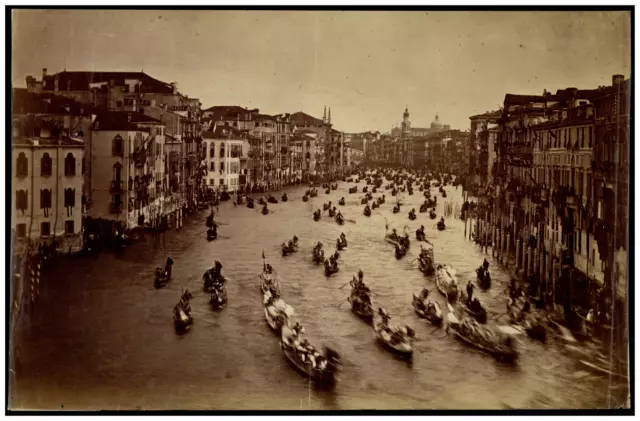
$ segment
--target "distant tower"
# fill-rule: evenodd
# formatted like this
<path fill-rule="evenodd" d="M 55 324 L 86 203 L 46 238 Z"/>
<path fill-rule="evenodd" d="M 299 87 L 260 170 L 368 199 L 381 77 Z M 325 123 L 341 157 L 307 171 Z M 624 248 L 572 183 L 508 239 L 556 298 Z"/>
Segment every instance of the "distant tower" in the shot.
<path fill-rule="evenodd" d="M 327 108 L 325 104 L 324 108 L 323 121 L 323 123 L 326 123 L 327 121 Z"/>
<path fill-rule="evenodd" d="M 328 119 L 327 123 L 330 124 L 331 124 L 331 109 L 329 106 L 328 113 Z"/>
<path fill-rule="evenodd" d="M 404 138 L 408 138 L 410 133 L 410 123 L 409 119 L 410 115 L 408 111 L 408 107 L 406 107 L 403 115 L 402 128 L 402 137 Z"/>

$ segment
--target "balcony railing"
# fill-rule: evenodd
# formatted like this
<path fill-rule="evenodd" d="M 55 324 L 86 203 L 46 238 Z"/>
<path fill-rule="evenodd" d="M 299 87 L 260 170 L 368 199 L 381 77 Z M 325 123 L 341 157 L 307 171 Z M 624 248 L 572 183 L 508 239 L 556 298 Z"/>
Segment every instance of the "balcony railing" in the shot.
<path fill-rule="evenodd" d="M 121 193 L 123 189 L 123 182 L 121 181 L 116 180 L 112 180 L 110 189 L 110 193 Z"/>

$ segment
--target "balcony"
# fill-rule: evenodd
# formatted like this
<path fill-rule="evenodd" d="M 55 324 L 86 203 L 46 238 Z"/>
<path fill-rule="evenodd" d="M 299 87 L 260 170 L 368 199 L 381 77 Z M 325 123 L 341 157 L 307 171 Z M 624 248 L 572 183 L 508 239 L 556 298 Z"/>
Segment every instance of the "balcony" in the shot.
<path fill-rule="evenodd" d="M 123 188 L 123 183 L 122 181 L 114 180 L 111 182 L 110 193 L 114 194 L 118 194 L 122 192 Z"/>

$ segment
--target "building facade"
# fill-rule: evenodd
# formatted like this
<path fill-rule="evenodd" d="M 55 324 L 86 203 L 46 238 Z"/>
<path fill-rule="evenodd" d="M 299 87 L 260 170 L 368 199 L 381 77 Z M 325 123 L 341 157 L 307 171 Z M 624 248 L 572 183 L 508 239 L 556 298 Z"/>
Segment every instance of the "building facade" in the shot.
<path fill-rule="evenodd" d="M 83 164 L 84 145 L 81 140 L 62 134 L 53 135 L 51 130 L 42 126 L 38 136 L 23 136 L 15 131 L 12 143 L 12 191 L 13 205 L 11 215 L 12 236 L 17 240 L 15 246 L 19 249 L 23 249 L 28 245 L 50 244 L 55 241 L 59 251 L 79 251 L 82 247 L 82 216 Z"/>
<path fill-rule="evenodd" d="M 206 149 L 206 157 L 205 161 L 207 172 L 204 178 L 204 183 L 208 189 L 219 191 L 236 192 L 242 185 L 240 178 L 242 174 L 241 159 L 246 142 L 246 133 L 230 127 L 213 125 L 214 127 L 203 133 L 203 144 Z"/>

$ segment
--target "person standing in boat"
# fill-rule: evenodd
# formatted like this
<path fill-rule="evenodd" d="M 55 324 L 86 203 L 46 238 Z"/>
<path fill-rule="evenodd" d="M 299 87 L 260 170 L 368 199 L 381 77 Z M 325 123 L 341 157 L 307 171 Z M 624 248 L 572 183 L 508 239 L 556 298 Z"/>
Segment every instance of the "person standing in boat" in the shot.
<path fill-rule="evenodd" d="M 471 303 L 474 289 L 474 286 L 471 281 L 469 281 L 466 287 L 468 304 L 469 303 Z"/>

